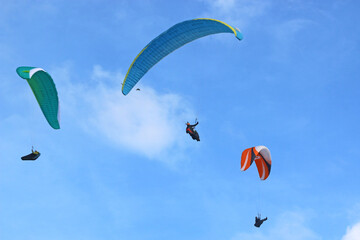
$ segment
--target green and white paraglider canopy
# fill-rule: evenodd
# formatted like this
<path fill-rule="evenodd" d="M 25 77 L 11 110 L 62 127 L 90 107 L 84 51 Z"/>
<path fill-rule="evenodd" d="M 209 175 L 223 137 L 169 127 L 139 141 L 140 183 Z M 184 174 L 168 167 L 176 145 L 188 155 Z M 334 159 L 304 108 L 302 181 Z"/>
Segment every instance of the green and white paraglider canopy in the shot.
<path fill-rule="evenodd" d="M 58 93 L 54 82 L 50 75 L 46 71 L 41 68 L 29 67 L 19 67 L 15 70 L 21 78 L 26 79 L 31 88 L 40 107 L 46 119 L 51 127 L 55 129 L 60 129 L 60 125 L 59 121 L 60 117 L 59 108 L 60 110 L 59 104 Z"/>

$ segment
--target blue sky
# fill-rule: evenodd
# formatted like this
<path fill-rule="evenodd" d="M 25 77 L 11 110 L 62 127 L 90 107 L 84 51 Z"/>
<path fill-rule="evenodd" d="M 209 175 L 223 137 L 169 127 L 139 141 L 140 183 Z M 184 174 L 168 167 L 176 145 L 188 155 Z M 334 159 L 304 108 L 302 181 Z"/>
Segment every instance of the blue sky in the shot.
<path fill-rule="evenodd" d="M 141 0 L 131 1 L 69 1 L 65 0 L 43 1 L 2 0 L 0 10 L 0 133 L 0 239 L 128 239 L 165 239 L 280 240 L 284 239 L 307 240 L 360 240 L 359 143 L 359 71 L 360 38 L 358 2 L 345 0 L 319 1 L 196 0 L 190 1 Z M 240 43 L 232 34 L 219 34 L 194 41 L 169 55 L 147 73 L 139 85 L 141 91 L 122 96 L 121 83 L 133 59 L 148 42 L 176 23 L 199 17 L 216 18 L 239 28 L 245 37 Z M 61 129 L 56 131 L 47 124 L 28 85 L 15 71 L 18 66 L 42 67 L 53 76 L 61 103 Z M 271 150 L 273 164 L 270 176 L 265 182 L 260 182 L 255 165 L 245 172 L 240 172 L 240 159 L 243 149 L 263 144 Z M 194 142 L 185 132 L 185 122 L 197 118 L 201 124 L 197 126 L 202 142 Z M 28 153 L 33 145 L 42 153 L 36 162 L 22 162 L 19 157 Z M 258 210 L 270 219 L 258 229 L 252 225 Z"/>

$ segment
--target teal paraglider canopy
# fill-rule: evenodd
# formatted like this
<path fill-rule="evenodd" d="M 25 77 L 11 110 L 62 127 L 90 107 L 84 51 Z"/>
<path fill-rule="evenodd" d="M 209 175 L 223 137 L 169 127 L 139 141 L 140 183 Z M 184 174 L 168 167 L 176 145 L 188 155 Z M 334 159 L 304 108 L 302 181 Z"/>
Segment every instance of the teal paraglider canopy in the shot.
<path fill-rule="evenodd" d="M 46 71 L 41 68 L 29 67 L 19 67 L 15 70 L 21 78 L 26 79 L 31 88 L 40 107 L 46 119 L 51 127 L 55 129 L 60 129 L 60 123 L 59 104 L 58 93 L 54 82 L 52 78 Z"/>
<path fill-rule="evenodd" d="M 233 27 L 226 23 L 219 20 L 207 18 L 200 18 L 186 21 L 177 24 L 167 30 L 154 39 L 147 45 L 146 45 L 136 57 L 130 66 L 123 83 L 122 90 L 123 95 L 127 95 L 142 77 L 157 63 L 163 58 L 175 50 L 190 42 L 202 37 L 204 37 L 212 34 L 225 33 L 233 33 L 237 39 L 242 40 L 243 37 L 239 29 Z"/>

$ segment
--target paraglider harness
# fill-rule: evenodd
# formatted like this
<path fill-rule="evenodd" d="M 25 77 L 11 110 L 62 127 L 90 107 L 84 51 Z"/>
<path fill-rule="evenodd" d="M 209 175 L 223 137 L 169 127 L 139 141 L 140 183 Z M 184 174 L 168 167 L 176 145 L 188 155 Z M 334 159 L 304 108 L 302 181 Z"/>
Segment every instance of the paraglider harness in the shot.
<path fill-rule="evenodd" d="M 192 125 L 188 122 L 186 123 L 187 127 L 186 128 L 186 133 L 188 133 L 192 138 L 194 140 L 200 141 L 199 135 L 197 131 L 194 129 L 196 125 L 198 125 L 199 122 L 196 119 L 196 123 Z"/>
<path fill-rule="evenodd" d="M 259 213 L 258 216 L 255 217 L 255 222 L 254 226 L 259 228 L 263 222 L 267 220 L 267 217 L 263 219 L 261 219 L 261 215 Z"/>
<path fill-rule="evenodd" d="M 22 160 L 36 160 L 40 155 L 40 151 L 39 153 L 36 149 L 35 152 L 32 146 L 32 153 L 25 156 L 21 157 Z"/>

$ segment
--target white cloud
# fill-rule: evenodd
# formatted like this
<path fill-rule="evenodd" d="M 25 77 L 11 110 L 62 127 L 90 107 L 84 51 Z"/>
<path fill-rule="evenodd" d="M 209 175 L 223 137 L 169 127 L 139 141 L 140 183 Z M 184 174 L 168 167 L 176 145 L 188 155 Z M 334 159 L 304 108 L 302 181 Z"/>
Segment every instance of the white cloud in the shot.
<path fill-rule="evenodd" d="M 122 81 L 124 78 L 126 76 L 119 71 L 117 72 L 112 72 L 106 71 L 99 65 L 95 65 L 94 67 L 93 65 L 93 70 L 92 74 L 91 79 L 96 81 L 99 83 L 103 83 L 104 81 L 104 80 L 116 83 L 122 82 Z"/>
<path fill-rule="evenodd" d="M 352 226 L 353 227 L 348 227 L 346 233 L 342 238 L 342 240 L 360 240 L 360 222 L 358 222 L 358 223 Z"/>
<path fill-rule="evenodd" d="M 71 64 L 67 64 L 62 68 L 52 70 L 54 78 L 63 80 L 59 87 L 61 94 L 63 113 L 71 115 L 80 126 L 91 134 L 95 134 L 105 140 L 105 139 L 114 146 L 119 147 L 123 150 L 131 151 L 155 160 L 159 160 L 171 164 L 183 157 L 184 150 L 189 139 L 185 132 L 185 123 L 187 119 L 192 119 L 194 115 L 187 101 L 180 96 L 175 94 L 159 94 L 154 90 L 146 86 L 138 85 L 135 87 L 140 87 L 141 91 L 134 90 L 125 97 L 121 91 L 121 85 L 124 74 L 117 72 L 110 72 L 105 70 L 99 65 L 94 66 L 90 79 L 93 80 L 82 84 L 76 84 L 71 82 L 72 80 L 70 76 Z"/>
<path fill-rule="evenodd" d="M 266 222 L 265 221 L 264 226 L 261 227 L 263 231 L 259 232 L 254 226 L 254 231 L 251 233 L 238 233 L 230 240 L 286 240 L 290 239 L 295 240 L 317 240 L 321 238 L 308 227 L 306 225 L 306 217 L 304 213 L 292 212 L 286 212 L 275 219 L 270 219 L 267 221 L 273 221 L 273 227 L 265 230 L 265 225 L 270 223 Z"/>
<path fill-rule="evenodd" d="M 97 96 L 93 95 L 89 98 L 90 102 L 93 107 L 93 113 L 90 119 L 92 126 L 115 144 L 145 155 L 150 158 L 155 158 L 159 159 L 164 155 L 168 156 L 167 151 L 173 148 L 181 147 L 183 139 L 184 133 L 184 127 L 183 123 L 191 116 L 190 111 L 182 103 L 184 102 L 179 95 L 167 94 L 162 95 L 157 93 L 152 89 L 147 87 L 142 86 L 140 91 L 133 91 L 126 97 L 122 94 L 120 89 L 111 89 L 103 88 L 97 91 Z"/>

